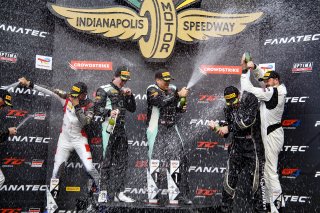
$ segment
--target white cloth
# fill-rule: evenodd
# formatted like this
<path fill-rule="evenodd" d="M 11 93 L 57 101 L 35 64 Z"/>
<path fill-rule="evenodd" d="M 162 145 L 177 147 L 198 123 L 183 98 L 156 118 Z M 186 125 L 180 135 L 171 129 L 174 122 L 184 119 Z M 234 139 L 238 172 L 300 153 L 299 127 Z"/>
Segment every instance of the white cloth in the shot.
<path fill-rule="evenodd" d="M 5 181 L 5 177 L 1 169 L 0 170 L 0 188 L 1 188 Z"/>

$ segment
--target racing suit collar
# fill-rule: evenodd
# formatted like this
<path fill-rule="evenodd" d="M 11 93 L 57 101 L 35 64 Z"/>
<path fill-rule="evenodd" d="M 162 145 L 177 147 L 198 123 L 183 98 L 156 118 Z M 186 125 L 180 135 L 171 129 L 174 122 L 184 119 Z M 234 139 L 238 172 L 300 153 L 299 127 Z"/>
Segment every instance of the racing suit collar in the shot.
<path fill-rule="evenodd" d="M 81 106 L 85 106 L 90 102 L 88 98 L 87 98 L 83 100 L 80 100 L 79 102 L 80 107 Z"/>
<path fill-rule="evenodd" d="M 160 88 L 156 82 L 155 81 L 155 85 L 156 85 L 158 89 L 167 94 L 169 90 L 164 90 Z"/>
<path fill-rule="evenodd" d="M 120 92 L 122 90 L 112 82 L 110 82 L 111 86 L 113 87 Z"/>

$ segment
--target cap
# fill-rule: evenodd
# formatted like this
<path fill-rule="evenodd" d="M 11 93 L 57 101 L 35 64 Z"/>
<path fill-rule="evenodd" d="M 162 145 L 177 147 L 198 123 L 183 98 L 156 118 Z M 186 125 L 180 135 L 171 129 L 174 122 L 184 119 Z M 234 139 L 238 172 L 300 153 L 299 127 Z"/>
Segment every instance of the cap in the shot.
<path fill-rule="evenodd" d="M 224 97 L 227 103 L 227 105 L 233 104 L 237 103 L 239 92 L 239 91 L 236 87 L 232 86 L 228 86 L 230 87 L 226 87 L 224 91 Z"/>
<path fill-rule="evenodd" d="M 120 77 L 122 81 L 123 80 L 126 81 L 130 80 L 130 72 L 129 68 L 125 66 L 122 66 L 118 68 L 117 69 L 115 72 L 114 76 L 116 77 Z"/>
<path fill-rule="evenodd" d="M 260 81 L 267 80 L 271 78 L 278 78 L 280 81 L 280 77 L 279 73 L 278 73 L 274 71 L 269 71 L 265 72 L 265 73 L 263 77 L 258 79 Z"/>
<path fill-rule="evenodd" d="M 6 90 L 2 90 L 1 88 L 0 92 L 0 96 L 3 100 L 7 106 L 13 106 L 12 103 L 12 97 L 8 91 Z"/>
<path fill-rule="evenodd" d="M 87 93 L 87 85 L 85 83 L 81 82 L 78 82 L 76 83 L 72 86 L 70 91 L 70 95 L 76 97 L 80 95 L 80 94 Z"/>
<path fill-rule="evenodd" d="M 164 79 L 162 80 L 166 81 L 174 80 L 174 77 L 173 79 L 169 71 L 163 70 L 164 71 L 159 71 L 155 74 L 155 78 L 160 79 Z"/>

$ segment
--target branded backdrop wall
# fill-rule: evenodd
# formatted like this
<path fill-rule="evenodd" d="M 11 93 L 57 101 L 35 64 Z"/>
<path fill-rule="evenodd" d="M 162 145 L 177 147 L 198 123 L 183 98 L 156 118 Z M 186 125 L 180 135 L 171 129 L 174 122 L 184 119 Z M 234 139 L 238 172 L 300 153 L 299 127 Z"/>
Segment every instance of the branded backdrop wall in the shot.
<path fill-rule="evenodd" d="M 0 85 L 4 87 L 17 81 L 20 76 L 28 76 L 37 84 L 68 90 L 73 83 L 80 81 L 88 83 L 90 99 L 98 87 L 110 83 L 114 71 L 118 66 L 127 65 L 132 69 L 132 80 L 128 84 L 134 93 L 137 101 L 137 111 L 127 116 L 127 128 L 130 158 L 128 173 L 132 177 L 126 181 L 127 192 L 137 199 L 145 199 L 147 156 L 147 150 L 145 133 L 146 105 L 145 88 L 154 82 L 154 72 L 160 68 L 167 68 L 176 79 L 172 82 L 179 87 L 186 86 L 191 78 L 193 83 L 199 74 L 199 68 L 207 72 L 207 76 L 201 79 L 190 89 L 191 93 L 188 99 L 188 112 L 182 115 L 178 124 L 186 141 L 185 148 L 190 159 L 189 167 L 191 194 L 195 203 L 199 204 L 220 205 L 223 175 L 226 166 L 228 139 L 222 139 L 214 135 L 207 127 L 208 120 L 223 120 L 223 90 L 226 86 L 233 85 L 239 87 L 240 70 L 239 65 L 241 55 L 245 51 L 251 51 L 255 62 L 265 69 L 274 69 L 279 72 L 288 90 L 288 96 L 282 125 L 285 129 L 285 143 L 279 163 L 280 180 L 284 191 L 288 212 L 317 212 L 320 205 L 318 185 L 320 180 L 319 146 L 320 112 L 317 91 L 319 87 L 319 64 L 320 28 L 318 11 L 320 3 L 316 1 L 230 1 L 204 0 L 186 8 L 177 9 L 178 13 L 176 42 L 169 43 L 173 48 L 170 57 L 143 56 L 144 49 L 140 38 L 149 39 L 142 33 L 152 33 L 155 22 L 143 22 L 147 31 L 141 28 L 136 33 L 141 33 L 139 39 L 122 41 L 95 34 L 90 34 L 81 29 L 75 30 L 63 20 L 63 14 L 58 17 L 49 11 L 46 1 L 20 1 L 1 1 L 0 34 Z M 14 108 L 1 112 L 1 123 L 10 126 L 16 126 L 29 116 L 30 118 L 19 128 L 17 136 L 10 137 L 9 141 L 0 145 L 1 168 L 6 176 L 6 182 L 0 190 L 1 201 L 0 210 L 12 209 L 16 212 L 26 211 L 33 209 L 42 211 L 45 207 L 45 189 L 52 173 L 53 159 L 63 115 L 62 109 L 57 101 L 39 91 L 20 88 L 8 87 L 9 91 L 14 95 Z M 76 199 L 86 194 L 86 174 L 78 158 L 74 153 L 62 173 L 62 185 L 59 206 L 63 209 L 73 209 Z M 249 20 L 240 15 L 240 23 L 226 18 L 224 22 L 207 18 L 203 25 L 192 20 L 187 23 L 182 21 L 180 14 L 192 8 L 197 10 L 224 14 L 245 14 L 262 13 L 261 17 Z M 124 6 L 142 17 L 139 6 L 130 8 L 130 4 L 137 1 L 112 1 L 58 0 L 54 3 L 63 7 L 78 8 L 99 8 Z M 95 165 L 99 170 L 101 158 L 101 141 L 98 133 L 91 141 Z M 190 42 L 182 34 L 183 28 L 196 41 Z M 66 191 L 67 186 L 81 187 L 79 192 Z M 194 28 L 190 31 L 191 21 L 195 22 Z M 177 6 L 185 1 L 173 1 Z M 211 33 L 200 33 L 209 29 Z M 238 24 L 245 27 L 238 30 Z M 113 31 L 116 25 L 109 26 Z M 158 3 L 171 1 L 153 1 Z M 172 36 L 162 38 L 169 40 Z M 99 118 L 95 118 L 98 126 Z M 208 35 L 208 40 L 202 41 Z M 215 35 L 221 37 L 209 37 Z"/>

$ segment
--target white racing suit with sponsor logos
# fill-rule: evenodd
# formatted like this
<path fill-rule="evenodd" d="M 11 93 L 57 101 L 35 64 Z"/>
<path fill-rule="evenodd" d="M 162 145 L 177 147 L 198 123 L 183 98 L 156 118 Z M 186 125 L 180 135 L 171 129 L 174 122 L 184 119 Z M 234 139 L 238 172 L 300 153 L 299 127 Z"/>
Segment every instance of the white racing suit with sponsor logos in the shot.
<path fill-rule="evenodd" d="M 266 196 L 267 202 L 270 202 L 271 212 L 278 212 L 279 207 L 284 207 L 284 200 L 282 195 L 282 190 L 277 172 L 278 166 L 278 156 L 284 144 L 284 134 L 283 129 L 281 126 L 281 121 L 284 110 L 285 101 L 287 92 L 285 85 L 283 83 L 277 87 L 260 88 L 253 86 L 250 80 L 250 71 L 241 75 L 241 90 L 247 91 L 254 94 L 260 102 L 261 131 L 262 139 L 264 144 L 266 161 L 265 164 Z M 253 71 L 256 79 L 257 79 L 263 76 L 263 70 L 257 69 Z"/>
<path fill-rule="evenodd" d="M 66 94 L 57 94 L 45 88 L 35 85 L 34 84 L 34 89 L 35 89 L 50 95 L 59 99 L 59 100 L 63 106 L 64 113 L 63 122 L 62 128 L 59 137 L 54 162 L 54 166 L 52 175 L 51 182 L 55 182 L 56 190 L 58 190 L 59 184 L 59 176 L 58 172 L 62 164 L 67 162 L 71 152 L 75 150 L 82 162 L 90 178 L 94 180 L 94 184 L 97 185 L 99 184 L 99 173 L 95 168 L 92 162 L 92 157 L 85 128 L 88 124 L 89 125 L 93 117 L 93 102 L 89 99 L 84 100 L 80 101 L 79 105 L 73 106 L 72 102 L 66 97 L 62 96 Z M 50 186 L 50 191 L 54 188 Z"/>

